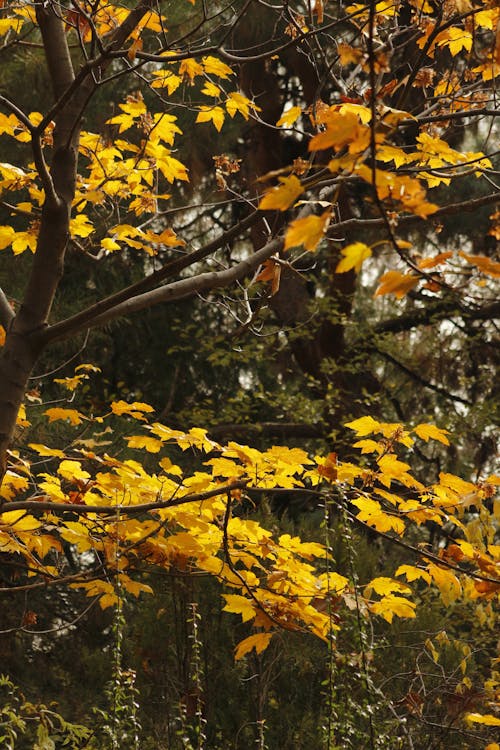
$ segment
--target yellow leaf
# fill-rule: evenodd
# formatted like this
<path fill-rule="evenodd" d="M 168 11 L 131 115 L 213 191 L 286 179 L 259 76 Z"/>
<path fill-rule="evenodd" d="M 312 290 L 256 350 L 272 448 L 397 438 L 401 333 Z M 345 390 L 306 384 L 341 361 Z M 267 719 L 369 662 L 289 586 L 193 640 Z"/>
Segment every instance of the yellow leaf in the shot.
<path fill-rule="evenodd" d="M 81 468 L 81 464 L 79 461 L 64 459 L 60 464 L 58 468 L 57 473 L 64 478 L 72 481 L 76 481 L 78 480 L 86 482 L 90 479 L 90 474 Z"/>
<path fill-rule="evenodd" d="M 218 97 L 222 90 L 216 85 L 209 81 L 207 81 L 204 86 L 200 92 L 208 96 L 214 97 Z"/>
<path fill-rule="evenodd" d="M 192 84 L 195 77 L 199 75 L 203 75 L 203 67 L 193 58 L 188 58 L 180 62 L 179 71 L 180 76 L 184 77 L 189 79 Z"/>
<path fill-rule="evenodd" d="M 153 453 L 158 453 L 162 446 L 162 442 L 158 439 L 146 436 L 131 436 L 126 438 L 129 447 L 139 449 L 146 449 L 146 451 Z"/>
<path fill-rule="evenodd" d="M 353 444 L 353 447 L 360 448 L 362 453 L 362 454 L 371 453 L 380 453 L 384 450 L 384 446 L 380 443 L 370 439 L 365 440 L 360 440 Z"/>
<path fill-rule="evenodd" d="M 370 609 L 373 613 L 382 616 L 387 622 L 392 622 L 394 615 L 404 618 L 416 618 L 415 610 L 417 605 L 413 602 L 401 597 L 390 594 L 383 597 L 381 600 L 370 605 Z"/>
<path fill-rule="evenodd" d="M 312 215 L 292 221 L 286 232 L 284 245 L 284 249 L 287 250 L 292 247 L 303 245 L 309 252 L 314 252 L 325 233 L 331 218 L 331 211 L 327 210 L 320 216 Z"/>
<path fill-rule="evenodd" d="M 429 563 L 428 570 L 434 582 L 439 589 L 443 600 L 446 605 L 453 603 L 462 594 L 462 587 L 456 575 L 450 570 L 438 566 L 432 563 Z"/>
<path fill-rule="evenodd" d="M 412 581 L 417 580 L 421 578 L 429 584 L 431 582 L 431 578 L 430 574 L 426 571 L 422 569 L 415 566 L 405 564 L 398 567 L 395 574 L 397 576 L 401 575 L 405 575 L 408 581 Z"/>
<path fill-rule="evenodd" d="M 359 272 L 364 261 L 365 260 L 372 255 L 371 249 L 365 244 L 361 242 L 356 242 L 342 249 L 341 252 L 344 257 L 338 264 L 335 270 L 336 273 L 343 273 L 352 270 Z"/>
<path fill-rule="evenodd" d="M 476 713 L 470 713 L 465 716 L 467 721 L 477 723 L 483 724 L 489 726 L 500 726 L 500 717 L 497 717 L 491 714 L 487 714 L 483 715 Z"/>
<path fill-rule="evenodd" d="M 85 417 L 76 410 L 56 407 L 54 408 L 50 408 L 43 413 L 48 416 L 49 422 L 53 422 L 59 420 L 65 420 L 69 421 L 71 425 L 80 425 Z"/>
<path fill-rule="evenodd" d="M 127 592 L 132 594 L 137 598 L 142 592 L 152 594 L 154 593 L 152 588 L 148 585 L 137 581 L 134 581 L 126 575 L 120 575 L 119 578 L 120 583 Z"/>
<path fill-rule="evenodd" d="M 447 430 L 439 428 L 433 425 L 424 423 L 418 425 L 414 428 L 414 432 L 422 439 L 426 442 L 430 439 L 438 441 L 446 445 L 450 444 L 445 435 L 450 433 Z"/>
<path fill-rule="evenodd" d="M 280 177 L 279 179 L 282 184 L 273 188 L 264 195 L 259 204 L 259 210 L 275 210 L 286 211 L 295 201 L 299 195 L 303 192 L 303 188 L 301 182 L 294 174 L 289 177 Z"/>
<path fill-rule="evenodd" d="M 64 458 L 65 455 L 63 451 L 59 449 L 53 449 L 41 444 L 30 443 L 28 446 L 29 447 L 37 452 L 40 456 L 52 456 L 57 457 Z"/>
<path fill-rule="evenodd" d="M 221 107 L 217 106 L 210 107 L 208 106 L 202 106 L 198 114 L 196 121 L 197 123 L 208 122 L 212 122 L 219 133 L 224 122 L 225 116 L 224 111 Z"/>
<path fill-rule="evenodd" d="M 4 327 L 0 325 L 0 347 L 5 345 L 6 335 L 5 329 Z"/>
<path fill-rule="evenodd" d="M 21 404 L 16 420 L 16 424 L 20 427 L 28 427 L 32 424 L 27 420 L 26 415 L 26 410 L 24 404 Z"/>
<path fill-rule="evenodd" d="M 360 513 L 356 514 L 358 519 L 373 527 L 378 531 L 385 532 L 392 530 L 401 535 L 405 529 L 405 525 L 403 520 L 397 517 L 384 512 L 381 506 L 377 501 L 367 498 L 358 498 L 351 503 L 360 509 Z"/>
<path fill-rule="evenodd" d="M 365 596 L 370 596 L 371 589 L 382 597 L 395 591 L 402 593 L 411 593 L 410 587 L 400 582 L 388 577 L 377 577 L 368 583 L 365 589 Z"/>
<path fill-rule="evenodd" d="M 14 531 L 30 531 L 38 528 L 42 525 L 40 521 L 32 516 L 26 515 L 25 510 L 19 510 L 15 511 L 3 512 L 0 516 L 0 525 L 8 527 L 14 527 Z"/>
<path fill-rule="evenodd" d="M 365 436 L 379 431 L 381 423 L 375 420 L 370 416 L 365 416 L 348 423 L 345 423 L 345 426 L 353 430 L 360 436 Z"/>
<path fill-rule="evenodd" d="M 257 633 L 246 638 L 238 644 L 235 650 L 235 659 L 239 660 L 248 653 L 254 649 L 258 655 L 267 648 L 274 633 Z"/>
<path fill-rule="evenodd" d="M 392 270 L 385 273 L 380 279 L 380 284 L 374 295 L 377 296 L 393 293 L 397 299 L 401 299 L 403 297 L 413 288 L 419 283 L 419 277 L 411 274 L 403 274 L 398 271 Z"/>
<path fill-rule="evenodd" d="M 142 413 L 150 413 L 154 411 L 153 407 L 148 404 L 140 402 L 134 402 L 129 404 L 122 400 L 116 402 L 112 402 L 111 405 L 112 412 L 117 415 L 121 415 L 126 414 L 140 420 L 146 420 Z"/>
<path fill-rule="evenodd" d="M 16 234 L 15 230 L 9 225 L 0 226 L 0 251 L 10 246 L 15 238 Z"/>
<path fill-rule="evenodd" d="M 241 615 L 243 622 L 249 621 L 255 617 L 256 613 L 255 605 L 250 600 L 243 596 L 230 594 L 225 594 L 224 597 L 226 604 L 222 610 L 225 611 Z"/>
<path fill-rule="evenodd" d="M 493 277 L 494 278 L 500 278 L 500 262 L 496 262 L 486 256 L 480 255 L 470 255 L 460 250 L 459 255 L 478 268 L 484 273 Z"/>
<path fill-rule="evenodd" d="M 249 99 L 239 92 L 230 92 L 225 104 L 227 111 L 232 118 L 239 111 L 247 121 L 250 113 L 250 109 L 260 111 L 261 108 L 256 105 Z"/>
<path fill-rule="evenodd" d="M 300 116 L 302 112 L 302 108 L 295 106 L 285 111 L 284 113 L 277 122 L 276 125 L 277 127 L 284 126 L 289 126 L 293 125 Z"/>
<path fill-rule="evenodd" d="M 358 139 L 362 130 L 370 131 L 366 126 L 361 126 L 357 115 L 352 112 L 347 112 L 343 114 L 338 111 L 331 111 L 324 118 L 326 126 L 325 130 L 315 135 L 309 143 L 309 151 L 315 151 L 333 148 L 338 151 L 348 144 Z"/>
<path fill-rule="evenodd" d="M 202 59 L 202 64 L 205 71 L 208 75 L 212 74 L 217 76 L 220 78 L 227 79 L 229 76 L 234 75 L 234 71 L 226 64 L 217 58 L 212 56 L 207 56 Z"/>

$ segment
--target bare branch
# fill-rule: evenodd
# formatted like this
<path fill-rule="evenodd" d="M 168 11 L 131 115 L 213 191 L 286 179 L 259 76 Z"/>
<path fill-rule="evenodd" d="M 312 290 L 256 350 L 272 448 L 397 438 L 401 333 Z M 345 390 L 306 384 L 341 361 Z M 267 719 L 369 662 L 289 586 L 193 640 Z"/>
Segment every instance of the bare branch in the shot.
<path fill-rule="evenodd" d="M 7 331 L 10 326 L 15 316 L 15 314 L 2 288 L 0 288 L 0 323 Z"/>
<path fill-rule="evenodd" d="M 78 320 L 71 318 L 49 327 L 41 335 L 41 341 L 44 345 L 48 342 L 64 338 L 84 330 L 108 324 L 116 319 L 161 303 L 170 302 L 188 297 L 218 288 L 224 288 L 242 279 L 251 273 L 272 255 L 280 250 L 282 246 L 282 240 L 274 239 L 258 251 L 231 268 L 221 271 L 206 272 L 190 278 L 182 279 L 130 298 L 99 315 L 83 315 L 75 316 Z"/>
<path fill-rule="evenodd" d="M 246 218 L 211 242 L 192 252 L 167 262 L 163 267 L 155 271 L 139 281 L 101 300 L 92 306 L 59 323 L 55 324 L 45 331 L 44 340 L 48 343 L 54 340 L 64 338 L 76 330 L 82 330 L 88 327 L 88 321 L 95 319 L 125 301 L 156 287 L 162 282 L 205 258 L 233 241 L 245 230 L 254 224 L 262 216 L 261 212 L 256 210 L 249 214 Z"/>

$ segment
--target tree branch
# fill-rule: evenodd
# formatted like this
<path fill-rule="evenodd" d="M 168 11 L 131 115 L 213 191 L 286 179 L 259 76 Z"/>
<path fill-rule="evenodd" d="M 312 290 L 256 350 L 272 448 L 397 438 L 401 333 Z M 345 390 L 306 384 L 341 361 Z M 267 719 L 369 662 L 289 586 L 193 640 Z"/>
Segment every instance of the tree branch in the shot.
<path fill-rule="evenodd" d="M 182 505 L 193 502 L 200 502 L 236 490 L 246 489 L 247 481 L 236 481 L 213 490 L 161 500 L 155 502 L 132 505 L 101 505 L 95 506 L 91 505 L 67 503 L 57 503 L 48 501 L 26 500 L 9 502 L 0 507 L 0 513 L 20 510 L 32 513 L 38 511 L 49 512 L 57 515 L 69 512 L 81 516 L 89 514 L 130 516 L 131 515 L 139 515 L 154 510 L 165 509 Z"/>
<path fill-rule="evenodd" d="M 108 324 L 116 319 L 161 303 L 170 302 L 192 296 L 196 294 L 218 288 L 224 288 L 242 279 L 253 271 L 272 255 L 280 250 L 283 243 L 281 239 L 274 239 L 258 251 L 229 269 L 220 272 L 215 271 L 203 273 L 193 277 L 179 280 L 144 293 L 134 296 L 98 315 L 82 314 L 67 319 L 46 329 L 41 335 L 40 340 L 43 346 L 53 341 L 71 336 L 81 331 Z"/>
<path fill-rule="evenodd" d="M 478 320 L 492 320 L 500 318 L 500 301 L 485 305 L 476 309 L 472 309 L 462 308 L 451 300 L 445 300 L 438 304 L 424 308 L 419 308 L 407 314 L 403 315 L 387 320 L 381 321 L 374 326 L 373 330 L 378 334 L 403 332 L 412 329 L 421 325 L 429 325 L 441 320 L 459 316 L 465 319 Z"/>
<path fill-rule="evenodd" d="M 167 262 L 163 267 L 150 274 L 143 279 L 107 297 L 73 316 L 50 327 L 44 334 L 46 343 L 69 336 L 75 328 L 82 330 L 87 327 L 88 321 L 98 317 L 125 301 L 152 289 L 168 278 L 174 276 L 195 263 L 199 262 L 235 239 L 245 230 L 254 224 L 261 216 L 261 212 L 256 210 L 236 225 L 222 234 L 211 242 L 192 252 Z M 67 325 L 71 329 L 66 334 Z"/>
<path fill-rule="evenodd" d="M 4 328 L 7 331 L 11 324 L 15 316 L 15 314 L 2 288 L 0 286 L 0 323 Z"/>

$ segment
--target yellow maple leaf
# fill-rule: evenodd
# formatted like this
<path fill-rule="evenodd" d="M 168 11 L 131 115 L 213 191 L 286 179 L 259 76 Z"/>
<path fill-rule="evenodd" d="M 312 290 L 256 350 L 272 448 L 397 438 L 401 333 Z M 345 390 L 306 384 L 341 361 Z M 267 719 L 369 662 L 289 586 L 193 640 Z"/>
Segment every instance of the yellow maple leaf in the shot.
<path fill-rule="evenodd" d="M 495 716 L 491 714 L 486 714 L 470 713 L 465 716 L 466 720 L 470 722 L 483 724 L 489 726 L 500 726 L 500 717 Z"/>
<path fill-rule="evenodd" d="M 438 441 L 446 445 L 450 444 L 446 436 L 449 432 L 447 430 L 439 428 L 431 424 L 423 423 L 418 425 L 414 428 L 414 432 L 422 439 L 426 442 L 430 439 Z"/>
<path fill-rule="evenodd" d="M 232 117 L 238 112 L 243 115 L 244 119 L 248 121 L 250 110 L 257 111 L 261 111 L 261 108 L 241 93 L 239 92 L 230 92 L 225 103 L 226 109 L 229 115 Z"/>
<path fill-rule="evenodd" d="M 179 68 L 179 75 L 190 80 L 191 84 L 195 77 L 199 75 L 203 75 L 204 70 L 202 66 L 193 58 L 188 58 L 181 61 Z"/>
<path fill-rule="evenodd" d="M 41 444 L 31 443 L 27 446 L 34 450 L 40 455 L 43 456 L 51 456 L 63 458 L 66 456 L 63 451 L 59 449 L 53 449 Z"/>
<path fill-rule="evenodd" d="M 359 272 L 364 261 L 372 255 L 371 249 L 365 243 L 357 242 L 349 245 L 341 250 L 341 252 L 344 257 L 339 262 L 335 270 L 336 273 L 343 273 L 352 270 Z"/>
<path fill-rule="evenodd" d="M 30 531 L 39 528 L 42 524 L 40 521 L 32 516 L 26 514 L 26 511 L 22 510 L 16 510 L 2 513 L 0 522 L 2 526 L 13 528 L 16 531 Z"/>
<path fill-rule="evenodd" d="M 382 616 L 387 622 L 392 622 L 394 616 L 405 618 L 415 618 L 416 616 L 415 612 L 416 604 L 402 597 L 391 594 L 383 597 L 381 600 L 370 605 L 370 609 L 373 613 Z"/>
<path fill-rule="evenodd" d="M 150 413 L 154 411 L 154 408 L 148 404 L 140 402 L 136 402 L 128 403 L 122 400 L 111 403 L 111 409 L 114 414 L 119 415 L 126 414 L 140 420 L 145 420 L 144 413 Z"/>
<path fill-rule="evenodd" d="M 500 278 L 500 262 L 496 262 L 484 255 L 471 255 L 460 250 L 459 255 L 473 265 L 480 269 L 482 272 L 495 278 Z"/>
<path fill-rule="evenodd" d="M 456 575 L 450 570 L 438 566 L 430 562 L 427 567 L 428 571 L 437 587 L 439 588 L 443 602 L 448 605 L 454 602 L 462 594 L 462 587 L 460 582 Z"/>
<path fill-rule="evenodd" d="M 285 234 L 284 249 L 287 250 L 292 247 L 303 245 L 309 252 L 314 252 L 323 237 L 331 219 L 331 211 L 327 210 L 320 216 L 312 215 L 302 218 L 297 219 L 291 222 Z"/>
<path fill-rule="evenodd" d="M 377 501 L 367 498 L 359 498 L 351 502 L 361 511 L 356 515 L 358 519 L 373 527 L 378 531 L 384 532 L 393 530 L 399 535 L 403 534 L 405 527 L 404 521 L 397 517 L 384 512 L 381 506 Z"/>
<path fill-rule="evenodd" d="M 246 654 L 255 649 L 256 653 L 259 654 L 267 648 L 272 637 L 273 633 L 268 632 L 268 633 L 263 632 L 254 634 L 246 638 L 237 645 L 235 649 L 235 660 L 241 660 Z"/>
<path fill-rule="evenodd" d="M 77 425 L 81 424 L 85 417 L 75 409 L 71 409 L 56 407 L 45 410 L 44 414 L 49 417 L 49 422 L 53 422 L 58 420 L 69 421 L 71 425 Z"/>
<path fill-rule="evenodd" d="M 60 462 L 57 473 L 64 478 L 72 481 L 76 481 L 78 480 L 86 482 L 90 479 L 90 474 L 81 468 L 81 463 L 78 461 L 66 459 Z"/>
<path fill-rule="evenodd" d="M 6 332 L 4 327 L 0 325 L 0 347 L 4 346 L 6 338 Z"/>
<path fill-rule="evenodd" d="M 222 610 L 225 611 L 241 615 L 243 623 L 255 618 L 256 612 L 255 605 L 250 600 L 243 596 L 234 594 L 224 594 L 223 596 L 226 601 L 226 604 Z"/>
<path fill-rule="evenodd" d="M 204 86 L 200 92 L 206 95 L 213 97 L 217 97 L 221 94 L 221 89 L 216 85 L 210 81 L 206 81 Z"/>
<path fill-rule="evenodd" d="M 351 142 L 356 140 L 359 136 L 361 128 L 358 116 L 352 112 L 347 112 L 343 114 L 338 111 L 331 111 L 325 118 L 326 129 L 314 136 L 309 143 L 309 151 L 315 151 L 333 148 L 338 151 Z"/>
<path fill-rule="evenodd" d="M 370 416 L 365 416 L 345 424 L 345 426 L 353 430 L 360 436 L 365 436 L 371 434 L 380 430 L 381 423 L 375 420 Z"/>
<path fill-rule="evenodd" d="M 368 598 L 371 594 L 372 590 L 381 596 L 385 596 L 393 592 L 407 593 L 411 593 L 411 588 L 407 585 L 388 577 L 376 577 L 369 582 L 365 588 L 364 596 Z"/>
<path fill-rule="evenodd" d="M 277 127 L 284 126 L 289 126 L 293 125 L 300 116 L 302 112 L 301 107 L 295 106 L 285 111 L 284 113 L 277 122 L 276 125 Z"/>
<path fill-rule="evenodd" d="M 299 195 L 303 192 L 303 188 L 301 182 L 294 174 L 289 177 L 279 177 L 280 185 L 273 188 L 264 195 L 259 204 L 259 210 L 275 210 L 286 211 L 295 201 Z"/>
<path fill-rule="evenodd" d="M 419 277 L 412 274 L 404 274 L 394 269 L 383 274 L 379 281 L 380 284 L 376 291 L 374 296 L 379 296 L 393 293 L 398 300 L 403 297 L 413 288 L 419 283 Z"/>
<path fill-rule="evenodd" d="M 10 246 L 15 238 L 16 234 L 15 230 L 9 224 L 4 226 L 0 226 L 0 251 Z"/>
<path fill-rule="evenodd" d="M 158 453 L 162 446 L 162 442 L 158 439 L 146 436 L 131 436 L 126 438 L 128 447 L 133 448 L 140 449 L 144 449 L 149 452 L 154 453 Z"/>
<path fill-rule="evenodd" d="M 200 110 L 196 119 L 196 123 L 212 122 L 219 133 L 223 125 L 225 117 L 224 110 L 218 106 L 208 107 L 210 106 L 203 105 Z"/>
<path fill-rule="evenodd" d="M 429 583 L 431 582 L 431 578 L 430 574 L 426 571 L 420 568 L 410 565 L 404 564 L 399 566 L 395 573 L 396 576 L 405 575 L 408 581 L 412 581 L 422 579 Z"/>
<path fill-rule="evenodd" d="M 234 71 L 226 64 L 217 58 L 213 56 L 207 56 L 202 58 L 202 64 L 205 71 L 208 75 L 212 74 L 217 76 L 220 78 L 227 79 L 229 76 L 234 75 Z"/>

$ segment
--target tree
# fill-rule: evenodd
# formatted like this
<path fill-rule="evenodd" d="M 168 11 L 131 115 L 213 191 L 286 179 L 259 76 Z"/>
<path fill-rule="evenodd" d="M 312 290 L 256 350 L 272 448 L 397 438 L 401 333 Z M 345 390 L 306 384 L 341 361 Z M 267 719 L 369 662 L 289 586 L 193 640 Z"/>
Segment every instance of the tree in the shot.
<path fill-rule="evenodd" d="M 498 591 L 497 520 L 487 423 L 479 425 L 484 443 L 474 482 L 469 480 L 473 462 L 465 462 L 466 480 L 443 470 L 439 477 L 426 477 L 425 451 L 417 453 L 415 476 L 396 450 L 412 447 L 416 439 L 448 446 L 448 433 L 427 421 L 444 413 L 442 403 L 430 402 L 421 416 L 414 403 L 391 394 L 398 421 L 362 414 L 384 386 L 377 364 L 369 374 L 352 367 L 367 351 L 441 397 L 472 406 L 466 382 L 444 387 L 401 361 L 390 337 L 440 321 L 459 326 L 462 338 L 489 352 L 483 378 L 489 380 L 494 361 L 489 322 L 499 315 L 493 282 L 499 271 L 493 256 L 498 216 L 458 252 L 446 223 L 448 218 L 489 208 L 496 200 L 494 153 L 489 152 L 498 57 L 496 4 L 403 2 L 324 7 L 324 3 L 265 6 L 259 3 L 163 5 L 144 0 L 127 8 L 106 3 L 6 4 L 1 10 L 2 57 L 10 62 L 35 53 L 46 68 L 51 100 L 44 89 L 35 113 L 28 95 L 5 88 L 0 97 L 2 138 L 19 161 L 0 164 L 4 225 L 0 227 L 1 248 L 11 248 L 26 275 L 0 295 L 0 318 L 5 334 L 0 363 L 0 450 L 3 481 L 2 544 L 12 566 L 23 565 L 29 577 L 8 586 L 20 590 L 66 582 L 98 597 L 103 607 L 118 602 L 123 591 L 137 596 L 151 587 L 133 576 L 146 563 L 210 572 L 231 587 L 224 608 L 261 628 L 237 646 L 237 657 L 266 648 L 276 627 L 306 630 L 328 640 L 337 627 L 333 609 L 342 602 L 383 618 L 413 617 L 416 605 L 399 575 L 437 585 L 448 604 L 464 593 L 479 600 L 494 598 Z M 28 426 L 23 401 L 39 409 L 40 394 L 28 382 L 49 348 L 156 306 L 230 288 L 232 296 L 218 298 L 244 334 L 261 321 L 282 331 L 293 358 L 286 363 L 307 379 L 315 419 L 305 423 L 266 421 L 258 431 L 310 437 L 337 434 L 340 446 L 350 431 L 370 462 L 340 462 L 334 452 L 311 460 L 299 447 L 252 449 L 234 442 L 218 443 L 216 430 L 172 429 L 147 418 L 155 410 L 132 392 L 128 404 L 116 394 L 109 408 L 45 408 L 49 422 L 87 425 L 92 437 L 68 438 L 68 450 L 35 442 L 16 448 L 16 430 Z M 256 500 L 271 491 L 303 494 L 328 507 L 332 502 L 345 521 L 374 531 L 421 558 L 421 565 L 400 565 L 394 577 L 373 576 L 361 596 L 353 577 L 333 570 L 324 546 L 283 534 L 276 541 L 259 523 L 238 517 L 242 496 Z M 390 294 L 408 303 L 404 314 L 382 317 L 357 339 L 349 325 Z M 133 420 L 144 423 L 147 431 L 126 436 L 129 450 L 141 450 L 141 461 L 102 453 L 104 430 L 129 432 Z M 58 384 L 73 394 L 105 363 L 82 363 Z M 388 256 L 389 267 L 378 281 L 375 303 L 365 299 L 358 277 L 379 275 Z M 199 451 L 209 470 L 196 471 L 168 446 Z M 452 526 L 434 549 L 426 530 Z M 196 312 L 205 325 L 217 317 L 204 300 Z M 455 200 L 462 184 L 479 195 Z M 488 710 L 471 721 L 495 723 Z M 64 288 L 74 268 L 78 286 Z M 105 98 L 111 97 L 112 111 L 102 115 Z M 415 425 L 411 431 L 399 423 L 408 416 Z M 37 456 L 47 470 L 37 476 Z M 445 462 L 437 450 L 430 460 Z"/>

